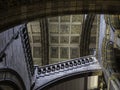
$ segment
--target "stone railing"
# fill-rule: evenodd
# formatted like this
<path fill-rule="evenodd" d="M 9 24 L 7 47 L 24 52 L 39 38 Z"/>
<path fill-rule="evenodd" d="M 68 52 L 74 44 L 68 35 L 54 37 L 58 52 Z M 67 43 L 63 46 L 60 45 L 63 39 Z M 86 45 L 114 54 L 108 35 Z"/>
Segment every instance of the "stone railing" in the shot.
<path fill-rule="evenodd" d="M 94 56 L 87 56 L 83 57 L 77 58 L 70 60 L 61 62 L 54 64 L 52 64 L 40 67 L 39 66 L 35 66 L 35 70 L 36 80 L 34 90 L 40 90 L 48 86 L 53 83 L 57 82 L 57 81 L 71 77 L 75 77 L 74 76 L 76 77 L 76 75 L 83 77 L 87 75 L 88 76 L 101 75 L 102 71 L 100 66 L 97 60 Z"/>

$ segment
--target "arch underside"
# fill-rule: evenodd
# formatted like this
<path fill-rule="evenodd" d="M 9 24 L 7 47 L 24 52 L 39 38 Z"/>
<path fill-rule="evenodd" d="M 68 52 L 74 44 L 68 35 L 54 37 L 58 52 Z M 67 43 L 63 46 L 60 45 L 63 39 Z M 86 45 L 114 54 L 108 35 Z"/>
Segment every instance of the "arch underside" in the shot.
<path fill-rule="evenodd" d="M 22 0 L 16 1 L 12 0 L 7 2 L 5 1 L 0 1 L 0 22 L 0 32 L 4 31 L 6 29 L 19 24 L 23 23 L 39 18 L 55 16 L 61 15 L 74 14 L 85 14 L 89 13 L 102 14 L 100 13 L 109 14 L 119 14 L 120 12 L 120 4 L 119 6 L 120 1 L 118 0 L 112 0 L 114 1 L 109 0 L 105 1 L 105 0 L 72 0 L 25 0 L 27 1 Z"/>
<path fill-rule="evenodd" d="M 53 81 L 49 81 L 49 82 L 44 84 L 40 86 L 40 85 L 35 87 L 34 89 L 37 90 L 44 90 L 48 88 L 52 87 L 58 84 L 62 83 L 66 81 L 72 80 L 77 78 L 81 78 L 87 76 L 85 77 L 92 76 L 99 75 L 97 76 L 102 75 L 102 71 L 100 70 L 92 70 L 90 71 L 85 71 L 77 73 L 71 74 L 67 76 L 65 76 L 58 78 L 51 80 Z M 39 78 L 38 83 L 40 80 Z M 36 82 L 36 84 L 37 84 L 37 83 Z"/>

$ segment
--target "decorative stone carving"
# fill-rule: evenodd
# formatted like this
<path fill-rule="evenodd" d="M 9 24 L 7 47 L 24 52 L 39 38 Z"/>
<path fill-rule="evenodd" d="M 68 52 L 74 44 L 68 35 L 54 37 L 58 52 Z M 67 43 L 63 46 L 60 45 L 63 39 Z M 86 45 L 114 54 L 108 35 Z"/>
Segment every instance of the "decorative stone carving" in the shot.
<path fill-rule="evenodd" d="M 41 33 L 40 32 L 40 26 L 38 25 L 31 25 L 31 29 L 33 34 Z"/>
<path fill-rule="evenodd" d="M 49 20 L 49 22 L 58 22 L 58 20 L 59 22 L 58 17 L 51 17 Z"/>
<path fill-rule="evenodd" d="M 58 34 L 59 33 L 58 29 L 59 31 L 59 25 L 57 24 L 50 24 L 49 27 L 50 33 L 53 34 Z"/>
<path fill-rule="evenodd" d="M 50 50 L 50 57 L 53 58 L 58 58 L 58 47 L 51 47 Z"/>
<path fill-rule="evenodd" d="M 61 20 L 59 21 L 64 22 L 70 22 L 70 15 L 68 16 L 61 16 Z"/>
<path fill-rule="evenodd" d="M 79 44 L 79 36 L 71 36 L 71 40 L 70 43 L 73 44 Z"/>
<path fill-rule="evenodd" d="M 71 34 L 80 34 L 80 29 L 81 31 L 82 27 L 81 25 L 72 25 L 71 28 Z"/>
<path fill-rule="evenodd" d="M 36 58 L 40 58 L 41 56 L 41 47 L 34 47 L 33 52 L 33 57 Z"/>
<path fill-rule="evenodd" d="M 61 47 L 60 50 L 60 58 L 68 58 L 68 47 Z"/>
<path fill-rule="evenodd" d="M 66 24 L 64 24 L 60 26 L 60 34 L 69 34 L 70 28 L 70 26 Z"/>
<path fill-rule="evenodd" d="M 33 36 L 33 43 L 41 43 L 41 37 L 39 36 Z"/>
<path fill-rule="evenodd" d="M 90 43 L 95 43 L 96 41 L 96 37 L 94 36 L 90 38 Z"/>
<path fill-rule="evenodd" d="M 83 16 L 81 15 L 73 15 L 72 20 L 72 22 L 82 22 L 83 18 Z"/>
<path fill-rule="evenodd" d="M 79 49 L 78 47 L 71 47 L 70 50 L 70 56 L 71 60 L 73 58 L 78 58 L 79 56 L 79 52 L 80 54 Z"/>
<path fill-rule="evenodd" d="M 68 44 L 69 42 L 69 36 L 61 36 L 60 39 L 60 43 L 64 44 Z"/>
<path fill-rule="evenodd" d="M 50 36 L 50 42 L 51 44 L 56 43 L 58 44 L 59 42 L 59 37 L 57 36 Z"/>

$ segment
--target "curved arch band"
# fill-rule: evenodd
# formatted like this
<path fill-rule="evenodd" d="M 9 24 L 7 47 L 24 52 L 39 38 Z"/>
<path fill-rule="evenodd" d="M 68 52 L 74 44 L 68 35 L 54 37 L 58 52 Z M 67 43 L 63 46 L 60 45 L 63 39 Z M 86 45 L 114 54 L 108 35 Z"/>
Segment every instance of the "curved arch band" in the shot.
<path fill-rule="evenodd" d="M 36 80 L 34 89 L 36 90 L 40 90 L 48 87 L 48 86 L 53 84 L 54 83 L 58 83 L 63 80 L 71 79 L 79 77 L 89 76 L 100 75 L 102 74 L 102 71 L 100 66 L 98 62 L 94 56 L 88 56 L 84 57 L 78 58 L 71 60 L 67 61 L 56 64 L 46 65 L 48 66 L 38 67 L 36 65 L 36 71 L 35 71 L 37 75 L 37 79 Z"/>
<path fill-rule="evenodd" d="M 102 0 L 69 0 L 16 0 L 12 0 L 9 2 L 7 2 L 3 0 L 1 1 L 0 2 L 0 22 L 0 32 L 6 29 L 16 25 L 20 24 L 24 22 L 26 22 L 39 18 L 47 17 L 52 16 L 64 15 L 69 14 L 78 14 L 95 13 L 100 13 L 115 14 L 119 14 L 120 12 L 120 4 L 119 6 L 120 1 L 118 0 L 106 0 L 108 1 Z"/>

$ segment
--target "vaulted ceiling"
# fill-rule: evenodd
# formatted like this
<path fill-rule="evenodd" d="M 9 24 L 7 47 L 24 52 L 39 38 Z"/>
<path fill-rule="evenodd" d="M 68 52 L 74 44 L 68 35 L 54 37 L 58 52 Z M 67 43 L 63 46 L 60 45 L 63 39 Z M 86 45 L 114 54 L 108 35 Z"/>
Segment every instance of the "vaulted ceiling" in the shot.
<path fill-rule="evenodd" d="M 47 18 L 47 23 L 49 24 L 45 26 L 49 29 L 48 30 L 46 33 L 48 33 L 48 47 L 50 48 L 45 48 L 45 46 L 43 46 L 43 44 L 45 40 L 43 40 L 41 20 L 39 19 L 35 21 L 29 22 L 27 25 L 28 30 L 29 34 L 30 41 L 32 53 L 34 61 L 34 64 L 41 65 L 54 63 L 59 62 L 66 60 L 80 57 L 80 50 L 81 34 L 83 26 L 83 23 L 84 15 L 80 15 L 82 14 L 78 15 L 70 15 L 60 16 L 49 18 Z M 93 54 L 93 49 L 95 50 L 96 48 L 97 32 L 99 28 L 99 22 L 98 24 L 99 19 L 99 15 L 97 15 L 92 26 L 93 26 L 91 31 L 90 38 L 90 45 L 88 45 L 88 47 L 91 51 L 90 54 Z M 44 47 L 47 51 L 48 52 L 48 56 L 44 56 L 44 50 L 43 52 Z M 44 57 L 49 57 L 46 59 L 44 59 Z M 49 63 L 44 63 L 44 61 L 46 61 Z M 46 52 L 45 54 L 47 54 Z M 50 50 L 47 50 L 48 49 Z"/>

